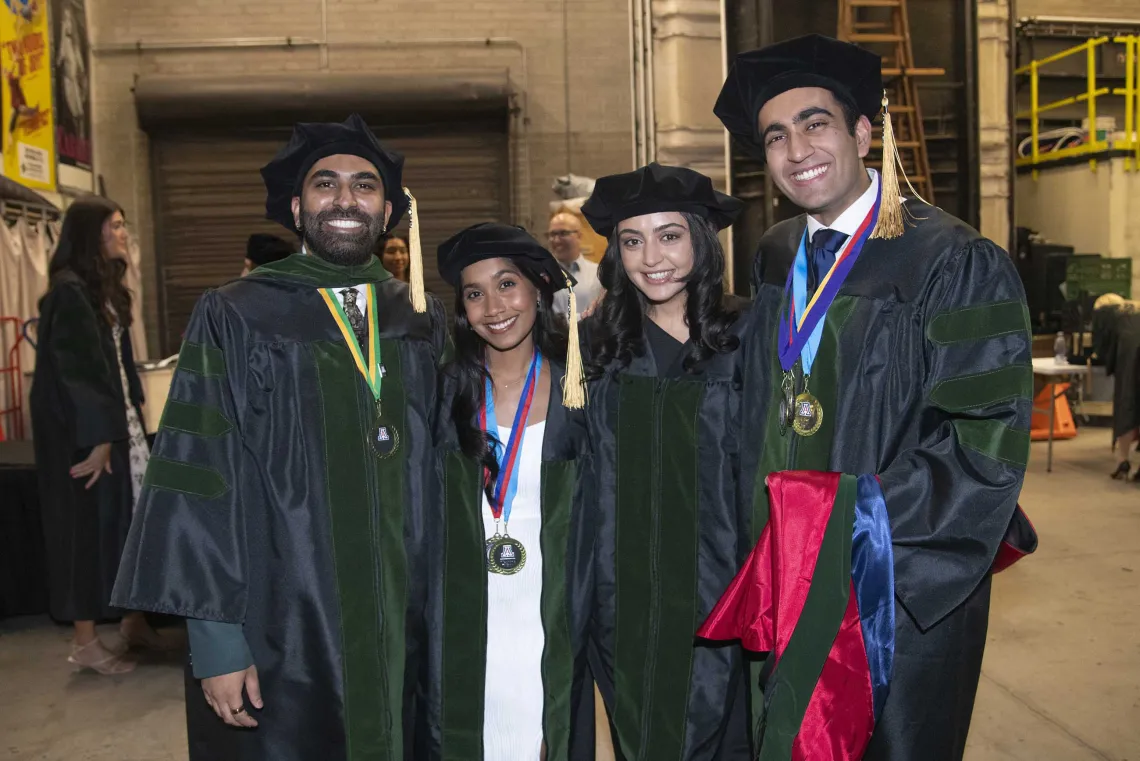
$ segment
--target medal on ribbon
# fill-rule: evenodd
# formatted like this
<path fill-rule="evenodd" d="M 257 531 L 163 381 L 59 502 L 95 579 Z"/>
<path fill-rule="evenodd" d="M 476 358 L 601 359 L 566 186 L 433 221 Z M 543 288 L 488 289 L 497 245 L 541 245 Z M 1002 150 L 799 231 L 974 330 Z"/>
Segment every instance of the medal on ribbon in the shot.
<path fill-rule="evenodd" d="M 399 432 L 393 424 L 385 419 L 381 401 L 381 391 L 383 372 L 380 365 L 381 355 L 375 284 L 367 284 L 366 310 L 369 327 L 369 345 L 366 355 L 337 296 L 332 289 L 321 289 L 320 293 L 351 352 L 358 370 L 366 382 L 374 398 L 376 410 L 375 425 L 368 430 L 369 445 L 379 459 L 387 459 L 398 451 L 400 444 Z"/>
<path fill-rule="evenodd" d="M 795 265 L 789 270 L 785 290 L 786 313 L 780 317 L 778 332 L 778 354 L 783 373 L 778 414 L 781 434 L 789 427 L 800 436 L 813 436 L 822 426 L 824 415 L 822 404 L 809 390 L 810 378 L 815 358 L 814 350 L 805 351 L 813 334 L 820 325 L 846 278 L 849 274 L 877 223 L 882 194 L 882 185 L 880 180 L 879 193 L 874 204 L 854 234 L 846 241 L 837 254 L 835 262 L 819 284 L 809 301 L 801 308 L 797 305 L 794 285 Z M 800 241 L 796 262 L 807 258 L 807 230 Z"/>
<path fill-rule="evenodd" d="M 510 536 L 508 529 L 512 503 L 517 491 L 518 477 L 517 469 L 530 408 L 541 371 L 542 361 L 541 354 L 536 351 L 531 363 L 522 391 L 505 450 L 497 446 L 498 475 L 488 503 L 495 521 L 495 534 L 485 542 L 487 569 L 492 573 L 503 575 L 512 575 L 522 570 L 526 561 L 526 551 L 522 543 Z M 494 410 L 494 400 L 492 383 L 489 378 L 485 382 L 485 402 L 479 413 L 481 427 L 497 439 L 497 425 Z"/>

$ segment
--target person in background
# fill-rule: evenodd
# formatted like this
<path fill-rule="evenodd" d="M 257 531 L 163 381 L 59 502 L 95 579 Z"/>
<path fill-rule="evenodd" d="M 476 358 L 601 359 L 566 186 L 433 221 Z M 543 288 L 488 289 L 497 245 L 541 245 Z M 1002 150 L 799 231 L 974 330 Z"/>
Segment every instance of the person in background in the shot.
<path fill-rule="evenodd" d="M 128 239 L 122 209 L 111 201 L 93 196 L 76 200 L 66 211 L 57 248 L 50 263 L 50 288 L 39 304 L 39 340 L 30 403 L 47 554 L 51 617 L 73 622 L 74 634 L 69 662 L 102 674 L 123 674 L 136 666 L 125 654 L 128 646 L 166 647 L 140 612 L 124 615 L 118 641 L 106 646 L 96 634 L 95 622 L 122 615 L 110 606 L 112 588 L 149 457 L 141 409 L 144 394 L 134 364 L 130 335 L 132 295 L 124 285 Z"/>
<path fill-rule="evenodd" d="M 634 172 L 599 178 L 582 211 L 595 231 L 610 241 L 599 269 L 606 292 L 595 315 L 582 324 L 588 347 L 589 402 L 586 415 L 593 454 L 589 503 L 598 513 L 591 666 L 611 721 L 617 758 L 689 761 L 746 761 L 750 756 L 746 677 L 741 650 L 735 646 L 707 646 L 694 642 L 695 623 L 706 617 L 739 568 L 746 549 L 737 497 L 736 423 L 742 406 L 734 363 L 739 341 L 733 332 L 738 316 L 725 306 L 723 287 L 725 256 L 717 236 L 740 213 L 743 203 L 714 189 L 710 178 L 689 169 L 651 164 Z"/>
<path fill-rule="evenodd" d="M 1137 303 L 1125 300 L 1117 294 L 1104 294 L 1094 304 L 1093 326 L 1096 354 L 1104 364 L 1106 373 L 1114 378 L 1113 411 L 1113 438 L 1116 467 L 1111 475 L 1114 480 L 1128 480 L 1131 471 L 1130 452 L 1136 445 L 1140 426 L 1140 315 Z M 1140 481 L 1140 470 L 1132 480 Z"/>
<path fill-rule="evenodd" d="M 442 739 L 438 757 L 489 761 L 594 759 L 592 691 L 586 660 L 586 639 L 592 593 L 589 581 L 593 529 L 590 506 L 582 497 L 580 483 L 589 460 L 584 415 L 563 387 L 574 382 L 567 369 L 581 363 L 567 360 L 569 342 L 567 320 L 551 308 L 556 289 L 571 282 L 548 251 L 520 227 L 485 222 L 460 232 L 439 247 L 439 273 L 455 290 L 455 358 L 442 370 L 438 438 L 447 488 L 438 527 L 441 566 L 433 574 L 430 632 L 437 633 L 431 661 L 440 666 L 429 690 L 440 694 L 427 704 L 447 706 L 431 734 Z"/>
<path fill-rule="evenodd" d="M 397 280 L 407 283 L 409 279 L 409 269 L 410 262 L 408 237 L 406 233 L 392 232 L 382 238 L 379 245 L 381 262 L 386 270 L 392 274 Z"/>
<path fill-rule="evenodd" d="M 285 258 L 296 252 L 296 245 L 289 243 L 275 235 L 260 233 L 256 233 L 249 236 L 243 270 L 240 276 L 244 277 L 256 268 Z"/>
<path fill-rule="evenodd" d="M 581 224 L 575 215 L 567 212 L 561 212 L 551 217 L 547 235 L 551 250 L 561 267 L 575 279 L 577 284 L 573 288 L 579 309 L 584 309 L 593 304 L 601 294 L 601 285 L 598 279 L 598 266 L 581 255 Z M 563 315 L 568 314 L 569 304 L 569 290 L 563 289 L 556 294 L 554 305 L 556 310 Z"/>

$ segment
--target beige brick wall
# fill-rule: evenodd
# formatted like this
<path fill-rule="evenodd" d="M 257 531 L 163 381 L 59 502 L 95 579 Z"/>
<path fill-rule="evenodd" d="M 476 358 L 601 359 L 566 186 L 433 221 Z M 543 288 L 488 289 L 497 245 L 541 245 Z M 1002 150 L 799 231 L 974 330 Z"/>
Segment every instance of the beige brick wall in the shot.
<path fill-rule="evenodd" d="M 388 76 L 408 71 L 507 70 L 516 90 L 525 90 L 526 162 L 512 177 L 522 203 L 520 224 L 543 226 L 553 178 L 568 171 L 590 176 L 632 169 L 632 151 L 628 5 L 620 0 L 325 0 L 328 29 L 327 68 L 332 71 L 360 71 L 362 76 Z M 146 311 L 151 347 L 155 346 L 157 319 L 149 156 L 146 135 L 138 130 L 131 87 L 136 77 L 154 74 L 239 76 L 244 73 L 319 70 L 325 64 L 320 49 L 246 49 L 128 53 L 100 50 L 100 46 L 141 42 L 177 42 L 240 37 L 321 38 L 322 0 L 92 0 L 89 4 L 94 54 L 93 100 L 96 171 L 104 176 L 108 194 L 124 205 L 142 243 Z M 522 47 L 460 47 L 436 41 L 487 37 L 512 38 Z M 399 40 L 389 48 L 345 44 L 362 41 Z M 564 54 L 568 49 L 571 68 L 567 77 Z"/>

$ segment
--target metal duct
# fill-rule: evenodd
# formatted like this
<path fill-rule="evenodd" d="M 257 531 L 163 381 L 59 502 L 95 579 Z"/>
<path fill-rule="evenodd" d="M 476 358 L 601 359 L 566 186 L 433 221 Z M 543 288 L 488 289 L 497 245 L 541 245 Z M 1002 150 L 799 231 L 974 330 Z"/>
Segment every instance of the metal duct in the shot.
<path fill-rule="evenodd" d="M 155 75 L 138 78 L 134 90 L 139 126 L 145 130 L 180 131 L 185 128 L 224 127 L 239 123 L 242 127 L 288 124 L 295 121 L 341 120 L 354 111 L 368 120 L 391 125 L 454 118 L 458 112 L 474 118 L 506 113 L 510 106 L 511 89 L 505 69 L 482 72 L 466 72 L 461 76 L 382 75 L 371 72 L 294 72 L 236 77 Z"/>

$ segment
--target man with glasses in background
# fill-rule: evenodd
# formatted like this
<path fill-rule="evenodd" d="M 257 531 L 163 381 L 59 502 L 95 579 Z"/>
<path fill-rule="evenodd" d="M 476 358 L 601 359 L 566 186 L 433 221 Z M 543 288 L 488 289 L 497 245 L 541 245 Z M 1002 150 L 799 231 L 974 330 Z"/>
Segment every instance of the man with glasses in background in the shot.
<path fill-rule="evenodd" d="M 573 276 L 577 283 L 573 288 L 579 311 L 584 310 L 595 302 L 601 294 L 601 286 L 597 276 L 598 266 L 581 255 L 581 222 L 574 214 L 562 211 L 551 218 L 547 234 L 550 250 L 563 268 Z M 569 290 L 563 289 L 555 294 L 554 306 L 558 312 L 564 315 L 568 314 Z"/>

